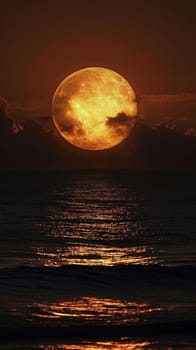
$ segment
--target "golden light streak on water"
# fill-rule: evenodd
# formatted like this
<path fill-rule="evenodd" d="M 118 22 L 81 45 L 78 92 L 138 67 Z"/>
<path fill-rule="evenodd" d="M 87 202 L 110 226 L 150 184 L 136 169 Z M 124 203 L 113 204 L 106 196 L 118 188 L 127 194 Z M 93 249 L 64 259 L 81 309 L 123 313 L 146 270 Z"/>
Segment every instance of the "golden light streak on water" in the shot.
<path fill-rule="evenodd" d="M 133 341 L 123 340 L 118 342 L 116 341 L 110 341 L 88 342 L 77 344 L 68 344 L 48 345 L 40 345 L 38 349 L 43 350 L 106 350 L 110 349 L 115 350 L 148 350 L 152 349 L 150 346 L 152 343 L 148 341 Z"/>
<path fill-rule="evenodd" d="M 141 303 L 132 301 L 115 299 L 104 298 L 86 297 L 78 298 L 64 301 L 57 303 L 38 303 L 34 305 L 34 306 L 37 311 L 32 314 L 33 317 L 40 318 L 56 318 L 68 320 L 69 325 L 73 322 L 75 323 L 77 318 L 82 321 L 98 322 L 98 323 L 103 321 L 107 323 L 118 324 L 125 324 L 131 322 L 136 322 L 141 315 L 148 314 L 152 312 L 158 312 L 162 310 L 160 307 L 151 305 L 146 303 Z"/>
<path fill-rule="evenodd" d="M 72 245 L 65 248 L 60 246 L 56 251 L 53 247 L 52 252 L 47 248 L 42 247 L 38 248 L 36 254 L 42 261 L 45 266 L 55 267 L 59 267 L 65 265 L 92 265 L 113 266 L 119 264 L 137 264 L 148 265 L 153 263 L 154 261 L 153 257 L 145 256 L 146 253 L 149 253 L 149 248 L 145 246 L 131 247 L 127 248 L 123 247 L 116 247 L 100 245 L 84 244 L 76 244 L 72 243 Z"/>
<path fill-rule="evenodd" d="M 152 349 L 151 346 L 152 343 L 148 341 L 133 341 L 126 339 L 122 339 L 119 341 L 106 341 L 88 342 L 84 342 L 76 344 L 69 344 L 47 345 L 40 345 L 38 349 L 43 350 L 106 350 L 110 349 L 115 350 L 148 350 Z M 154 346 L 153 349 L 155 349 Z"/>

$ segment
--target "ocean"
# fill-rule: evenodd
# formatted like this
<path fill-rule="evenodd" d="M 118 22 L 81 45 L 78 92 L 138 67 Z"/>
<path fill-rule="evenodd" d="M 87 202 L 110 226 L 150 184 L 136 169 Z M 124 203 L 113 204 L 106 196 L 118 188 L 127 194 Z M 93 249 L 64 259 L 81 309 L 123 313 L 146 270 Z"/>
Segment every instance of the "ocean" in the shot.
<path fill-rule="evenodd" d="M 0 349 L 8 350 L 23 349 L 58 350 L 103 350 L 107 349 L 120 350 L 168 350 L 181 349 L 192 350 L 196 348 L 196 172 L 140 171 L 94 171 L 49 172 L 45 171 L 1 172 L 0 179 Z"/>

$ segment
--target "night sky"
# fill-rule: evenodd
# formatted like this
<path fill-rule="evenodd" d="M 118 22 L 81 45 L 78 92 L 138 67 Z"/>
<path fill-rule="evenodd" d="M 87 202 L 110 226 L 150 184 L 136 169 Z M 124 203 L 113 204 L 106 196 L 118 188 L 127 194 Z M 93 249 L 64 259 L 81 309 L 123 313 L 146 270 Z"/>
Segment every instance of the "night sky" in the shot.
<path fill-rule="evenodd" d="M 1 102 L 1 148 L 7 148 L 6 153 L 1 150 L 2 168 L 47 166 L 52 167 L 63 167 L 67 158 L 67 165 L 75 157 L 77 164 L 96 164 L 97 167 L 102 166 L 110 160 L 110 167 L 119 165 L 124 160 L 125 167 L 152 168 L 194 167 L 194 157 L 196 150 L 196 71 L 195 67 L 196 57 L 196 1 L 133 1 L 129 0 L 113 1 L 108 0 L 90 1 L 39 1 L 1 0 L 0 23 L 1 62 L 0 69 L 0 95 L 7 101 L 8 111 L 5 111 L 5 102 Z M 54 135 L 51 119 L 51 99 L 58 84 L 68 75 L 74 71 L 89 66 L 102 66 L 117 71 L 131 83 L 138 99 L 140 121 L 130 138 L 117 149 L 94 155 L 76 150 L 68 145 L 58 136 Z M 13 144 L 20 157 L 20 161 L 13 160 L 12 154 Z M 35 151 L 46 155 L 45 162 L 40 154 L 40 161 L 33 160 Z M 170 147 L 176 150 L 170 160 L 166 160 Z M 21 150 L 24 143 L 31 143 L 26 152 Z M 158 146 L 161 150 L 154 161 L 154 151 Z M 25 125 L 24 120 L 30 119 L 39 123 L 29 122 Z M 52 130 L 52 135 L 47 134 L 44 130 Z M 18 122 L 12 125 L 11 119 Z M 180 148 L 181 158 L 177 155 Z M 9 116 L 9 121 L 2 118 Z M 18 121 L 23 121 L 22 127 Z M 25 130 L 18 133 L 20 128 Z"/>

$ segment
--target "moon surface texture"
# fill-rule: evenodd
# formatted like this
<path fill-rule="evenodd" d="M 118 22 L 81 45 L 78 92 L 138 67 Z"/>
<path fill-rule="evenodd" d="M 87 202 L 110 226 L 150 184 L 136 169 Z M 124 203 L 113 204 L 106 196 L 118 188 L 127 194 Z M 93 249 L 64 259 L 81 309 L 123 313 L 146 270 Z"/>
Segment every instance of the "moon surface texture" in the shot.
<path fill-rule="evenodd" d="M 128 135 L 133 125 L 133 120 L 137 113 L 137 106 L 135 94 L 129 83 L 120 75 L 112 70 L 100 67 L 92 67 L 79 70 L 70 75 L 60 83 L 53 97 L 53 118 L 55 126 L 61 135 L 69 142 L 73 145 L 82 149 L 91 150 L 102 150 L 114 147 L 123 141 Z"/>

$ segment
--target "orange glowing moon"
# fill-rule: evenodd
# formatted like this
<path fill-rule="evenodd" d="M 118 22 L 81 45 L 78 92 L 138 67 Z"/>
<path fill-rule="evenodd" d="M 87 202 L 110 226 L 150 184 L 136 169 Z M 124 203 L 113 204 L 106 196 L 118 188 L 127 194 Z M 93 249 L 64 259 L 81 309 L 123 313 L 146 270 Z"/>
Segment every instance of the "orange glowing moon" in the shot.
<path fill-rule="evenodd" d="M 128 135 L 132 127 L 134 118 L 137 113 L 137 106 L 135 93 L 129 83 L 120 75 L 112 70 L 100 67 L 89 67 L 77 71 L 73 73 L 60 83 L 53 97 L 52 106 L 53 104 L 53 118 L 55 126 L 61 135 L 69 142 L 73 145 L 85 150 L 102 150 L 114 147 L 123 141 Z"/>

